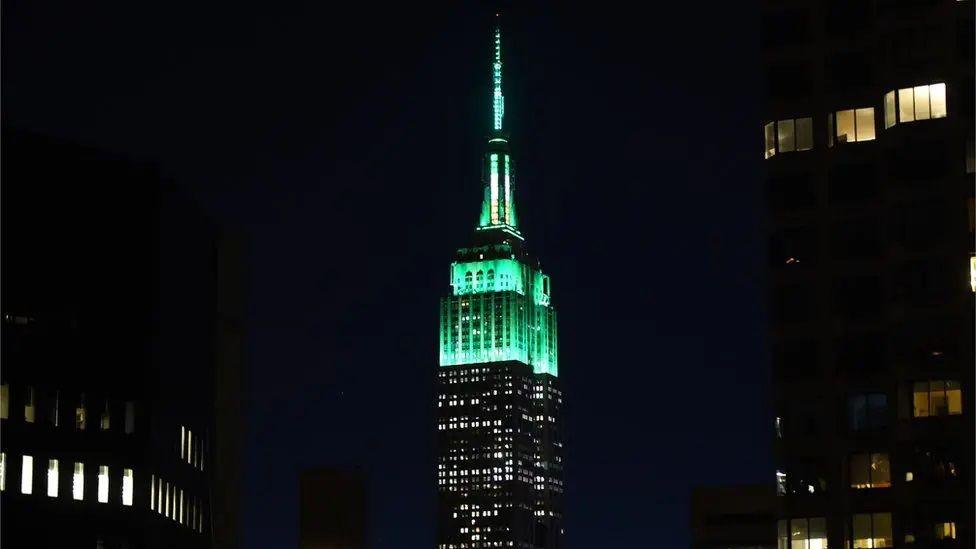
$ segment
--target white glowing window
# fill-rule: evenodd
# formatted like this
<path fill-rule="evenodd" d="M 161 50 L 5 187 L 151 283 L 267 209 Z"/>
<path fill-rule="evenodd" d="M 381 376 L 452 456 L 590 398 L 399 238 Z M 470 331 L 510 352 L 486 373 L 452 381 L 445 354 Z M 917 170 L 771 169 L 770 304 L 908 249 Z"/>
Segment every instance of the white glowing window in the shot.
<path fill-rule="evenodd" d="M 72 498 L 79 501 L 83 500 L 84 494 L 84 464 L 80 462 L 75 462 L 72 480 Z"/>
<path fill-rule="evenodd" d="M 54 498 L 58 497 L 59 481 L 59 464 L 57 459 L 49 459 L 47 473 L 47 495 Z"/>
<path fill-rule="evenodd" d="M 164 513 L 167 518 L 171 517 L 170 508 L 171 503 L 170 496 L 170 485 L 167 481 L 165 484 L 165 498 Z"/>
<path fill-rule="evenodd" d="M 0 453 L 0 491 L 5 491 L 6 455 L 5 453 Z"/>
<path fill-rule="evenodd" d="M 185 458 L 188 463 L 192 461 L 193 450 L 192 437 L 192 431 L 187 430 L 187 450 Z"/>
<path fill-rule="evenodd" d="M 184 524 L 184 493 L 181 488 L 179 491 L 179 505 L 178 520 L 180 524 Z"/>
<path fill-rule="evenodd" d="M 151 510 L 156 511 L 156 482 L 155 475 L 153 474 L 151 475 L 150 492 L 150 506 Z"/>
<path fill-rule="evenodd" d="M 122 487 L 122 505 L 131 506 L 133 501 L 133 484 L 134 482 L 132 469 L 127 468 L 123 470 Z"/>
<path fill-rule="evenodd" d="M 186 435 L 186 429 L 184 426 L 180 426 L 180 455 L 181 459 L 185 459 L 186 451 L 185 453 Z"/>
<path fill-rule="evenodd" d="M 102 465 L 99 469 L 97 480 L 97 501 L 100 503 L 108 503 L 109 481 L 109 470 L 108 466 Z"/>
<path fill-rule="evenodd" d="M 25 454 L 22 459 L 21 489 L 21 493 L 26 494 L 32 494 L 33 476 L 33 457 Z"/>

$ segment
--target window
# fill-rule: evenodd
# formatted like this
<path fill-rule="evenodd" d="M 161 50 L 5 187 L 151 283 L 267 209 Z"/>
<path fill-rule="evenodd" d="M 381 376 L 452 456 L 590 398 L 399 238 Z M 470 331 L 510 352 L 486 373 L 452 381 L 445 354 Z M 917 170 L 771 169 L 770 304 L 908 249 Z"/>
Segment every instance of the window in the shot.
<path fill-rule="evenodd" d="M 97 481 L 97 501 L 100 503 L 108 503 L 109 481 L 109 470 L 108 466 L 102 465 L 99 469 Z"/>
<path fill-rule="evenodd" d="M 809 150 L 813 148 L 812 118 L 787 119 L 768 123 L 764 126 L 765 144 L 765 158 L 769 158 L 779 153 Z"/>
<path fill-rule="evenodd" d="M 854 514 L 853 519 L 853 529 L 854 549 L 864 549 L 892 547 L 893 538 L 892 533 L 892 522 L 890 513 L 872 513 L 870 514 Z"/>
<path fill-rule="evenodd" d="M 917 418 L 950 415 L 958 415 L 962 413 L 962 404 L 961 388 L 958 381 L 950 380 L 933 380 L 931 381 L 922 381 L 914 383 L 913 394 L 913 416 Z"/>
<path fill-rule="evenodd" d="M 186 452 L 185 447 L 186 449 L 186 430 L 185 426 L 180 426 L 180 458 L 185 459 Z"/>
<path fill-rule="evenodd" d="M 938 118 L 947 117 L 946 86 L 943 82 L 934 84 L 905 88 L 888 92 L 885 96 L 885 129 L 889 128 L 895 124 L 896 113 L 898 123 L 917 121 Z"/>
<path fill-rule="evenodd" d="M 777 525 L 778 538 L 777 549 L 827 549 L 827 543 L 825 518 L 820 517 L 812 518 L 794 518 L 786 520 L 778 520 Z"/>
<path fill-rule="evenodd" d="M 102 413 L 100 417 L 100 429 L 104 431 L 110 429 L 110 412 L 109 403 L 110 402 L 106 401 L 105 406 Z"/>
<path fill-rule="evenodd" d="M 950 539 L 957 539 L 956 532 L 956 526 L 954 522 L 943 522 L 935 524 L 935 539 L 939 540 Z"/>
<path fill-rule="evenodd" d="M 32 494 L 33 466 L 33 457 L 25 454 L 22 459 L 21 493 L 26 494 Z"/>
<path fill-rule="evenodd" d="M 85 396 L 82 394 L 80 397 L 78 406 L 76 407 L 75 414 L 75 421 L 76 429 L 82 431 L 86 429 L 86 417 Z"/>
<path fill-rule="evenodd" d="M 131 506 L 133 499 L 133 469 L 127 468 L 123 469 L 122 490 L 121 499 L 122 497 L 122 504 L 126 506 Z"/>
<path fill-rule="evenodd" d="M 84 464 L 80 462 L 74 462 L 74 470 L 72 480 L 72 496 L 74 500 L 82 501 L 84 497 Z"/>
<path fill-rule="evenodd" d="M 5 453 L 0 453 L 0 491 L 5 491 L 5 483 L 6 461 L 6 457 Z"/>
<path fill-rule="evenodd" d="M 884 99 L 885 121 L 885 130 L 896 124 L 896 114 L 895 107 L 896 103 L 894 90 L 886 93 Z"/>
<path fill-rule="evenodd" d="M 157 509 L 156 503 L 156 479 L 154 474 L 151 475 L 150 492 L 150 509 L 154 511 Z"/>
<path fill-rule="evenodd" d="M 870 141 L 875 139 L 874 108 L 860 108 L 837 111 L 828 115 L 828 128 L 831 132 L 829 142 L 831 146 L 836 138 L 836 143 Z"/>
<path fill-rule="evenodd" d="M 125 434 L 131 434 L 134 432 L 135 414 L 135 403 L 131 401 L 127 401 L 125 404 L 124 429 Z"/>
<path fill-rule="evenodd" d="M 47 473 L 47 496 L 56 498 L 58 495 L 58 459 L 49 459 Z"/>
<path fill-rule="evenodd" d="M 0 385 L 0 419 L 9 419 L 9 384 L 4 384 Z"/>
<path fill-rule="evenodd" d="M 873 430 L 883 428 L 887 425 L 887 396 L 882 393 L 852 395 L 848 401 L 849 426 L 851 430 L 858 431 Z"/>
<path fill-rule="evenodd" d="M 970 283 L 972 291 L 976 293 L 976 255 L 970 257 Z"/>
<path fill-rule="evenodd" d="M 26 397 L 24 409 L 24 418 L 27 423 L 34 423 L 35 419 L 35 389 L 32 387 L 28 387 L 26 393 Z"/>
<path fill-rule="evenodd" d="M 59 418 L 60 414 L 60 391 L 54 391 L 51 401 L 50 412 L 50 419 L 52 427 L 58 427 L 60 424 Z"/>
<path fill-rule="evenodd" d="M 885 453 L 864 453 L 852 455 L 850 461 L 850 483 L 852 488 L 860 489 L 873 488 L 886 488 L 891 486 L 889 456 Z"/>

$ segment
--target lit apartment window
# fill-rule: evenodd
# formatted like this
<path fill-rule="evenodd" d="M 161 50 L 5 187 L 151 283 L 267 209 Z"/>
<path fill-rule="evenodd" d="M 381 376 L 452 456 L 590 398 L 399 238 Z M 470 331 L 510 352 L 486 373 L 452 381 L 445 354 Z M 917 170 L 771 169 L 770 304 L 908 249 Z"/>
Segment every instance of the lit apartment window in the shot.
<path fill-rule="evenodd" d="M 870 141 L 875 139 L 874 108 L 859 108 L 838 111 L 828 114 L 828 145 L 833 146 L 834 142 L 840 143 Z"/>
<path fill-rule="evenodd" d="M 185 426 L 180 426 L 180 455 L 181 459 L 185 459 L 186 453 L 186 430 Z"/>
<path fill-rule="evenodd" d="M 889 456 L 885 453 L 864 453 L 851 455 L 850 464 L 850 479 L 851 487 L 859 489 L 874 488 L 886 488 L 891 486 Z"/>
<path fill-rule="evenodd" d="M 885 128 L 889 128 L 896 123 L 900 123 L 947 117 L 946 86 L 943 82 L 934 84 L 904 88 L 889 92 L 885 96 Z"/>
<path fill-rule="evenodd" d="M 854 549 L 866 549 L 892 547 L 893 543 L 891 513 L 872 513 L 870 514 L 854 514 L 852 529 L 853 529 Z"/>
<path fill-rule="evenodd" d="M 0 419 L 9 419 L 9 384 L 4 384 L 0 385 Z"/>
<path fill-rule="evenodd" d="M 74 500 L 82 501 L 84 497 L 84 464 L 80 462 L 75 462 L 72 480 L 72 496 Z"/>
<path fill-rule="evenodd" d="M 82 431 L 86 429 L 86 415 L 85 396 L 82 394 L 79 399 L 79 403 L 75 410 L 75 421 L 76 429 Z"/>
<path fill-rule="evenodd" d="M 109 470 L 108 466 L 102 465 L 99 469 L 97 481 L 97 501 L 100 503 L 108 503 L 109 481 Z"/>
<path fill-rule="evenodd" d="M 180 524 L 184 524 L 184 493 L 181 488 L 179 491 L 179 502 L 178 521 Z"/>
<path fill-rule="evenodd" d="M 131 506 L 133 501 L 133 485 L 134 481 L 133 476 L 133 470 L 129 468 L 123 469 L 122 487 L 122 491 L 121 495 L 122 499 L 122 504 L 126 506 Z"/>
<path fill-rule="evenodd" d="M 27 423 L 34 423 L 35 419 L 35 389 L 32 387 L 28 387 L 26 393 L 26 397 L 24 411 L 24 418 Z"/>
<path fill-rule="evenodd" d="M 187 430 L 187 450 L 186 454 L 185 459 L 187 463 L 192 463 L 193 449 L 192 431 Z"/>
<path fill-rule="evenodd" d="M 972 291 L 976 293 L 976 256 L 971 256 L 970 261 L 970 283 Z"/>
<path fill-rule="evenodd" d="M 100 416 L 100 420 L 99 424 L 101 430 L 105 431 L 110 429 L 110 411 L 109 402 L 106 400 L 104 408 Z"/>
<path fill-rule="evenodd" d="M 934 380 L 928 381 L 915 382 L 913 388 L 913 417 L 928 417 L 950 415 L 958 415 L 962 413 L 962 404 L 961 388 L 958 381 L 950 380 Z"/>
<path fill-rule="evenodd" d="M 54 498 L 58 497 L 59 477 L 58 459 L 49 459 L 47 473 L 47 495 Z"/>
<path fill-rule="evenodd" d="M 154 474 L 151 475 L 150 492 L 150 506 L 151 510 L 155 511 L 157 507 L 156 506 L 156 479 Z"/>
<path fill-rule="evenodd" d="M 5 491 L 6 453 L 0 453 L 0 491 Z"/>
<path fill-rule="evenodd" d="M 124 429 L 125 434 L 131 434 L 134 432 L 135 414 L 135 403 L 131 401 L 127 401 L 125 404 Z"/>
<path fill-rule="evenodd" d="M 161 478 L 157 480 L 158 483 L 156 492 L 157 496 L 156 511 L 161 514 L 163 513 L 163 502 L 164 492 L 163 481 Z"/>
<path fill-rule="evenodd" d="M 935 524 L 935 539 L 939 540 L 950 539 L 957 539 L 956 532 L 956 526 L 954 522 L 943 522 Z"/>
<path fill-rule="evenodd" d="M 795 518 L 777 521 L 777 549 L 826 549 L 827 545 L 825 517 L 815 517 L 813 518 Z"/>
<path fill-rule="evenodd" d="M 171 517 L 170 511 L 171 507 L 170 498 L 170 486 L 169 482 L 165 482 L 165 502 L 164 507 L 165 511 L 164 513 L 167 518 Z"/>
<path fill-rule="evenodd" d="M 22 459 L 21 488 L 21 493 L 26 494 L 32 494 L 33 474 L 33 457 L 25 454 Z"/>
<path fill-rule="evenodd" d="M 812 118 L 787 119 L 768 123 L 764 126 L 765 144 L 765 158 L 769 158 L 779 153 L 809 150 L 813 148 Z"/>

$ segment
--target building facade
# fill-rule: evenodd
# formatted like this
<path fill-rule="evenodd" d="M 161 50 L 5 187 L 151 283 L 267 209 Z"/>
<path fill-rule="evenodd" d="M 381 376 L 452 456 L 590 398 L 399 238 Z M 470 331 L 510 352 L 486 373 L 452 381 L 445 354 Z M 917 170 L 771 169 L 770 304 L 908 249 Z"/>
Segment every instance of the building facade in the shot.
<path fill-rule="evenodd" d="M 776 545 L 775 532 L 772 526 L 774 521 L 776 500 L 773 488 L 770 484 L 754 485 L 702 486 L 694 489 L 691 495 L 691 549 L 773 549 Z"/>
<path fill-rule="evenodd" d="M 302 471 L 299 477 L 299 548 L 304 549 L 365 549 L 368 545 L 368 508 L 367 481 L 365 473 L 357 468 L 319 467 Z"/>
<path fill-rule="evenodd" d="M 494 34 L 492 129 L 484 156 L 482 176 L 484 191 L 480 218 L 470 246 L 458 250 L 450 268 L 450 294 L 441 300 L 437 381 L 437 431 L 438 549 L 459 549 L 501 547 L 555 549 L 563 546 L 562 472 L 563 462 L 560 411 L 563 396 L 559 386 L 556 313 L 553 306 L 550 279 L 528 251 L 516 214 L 514 165 L 505 131 L 500 28 L 496 26 Z"/>
<path fill-rule="evenodd" d="M 128 548 L 239 546 L 239 512 L 243 299 L 242 250 L 239 241 L 222 233 L 184 197 L 162 184 L 153 170 L 110 155 L 29 135 L 5 135 L 3 175 L 3 285 L 0 479 L 3 546 Z"/>
<path fill-rule="evenodd" d="M 768 209 L 770 334 L 773 371 L 778 547 L 784 548 L 973 547 L 974 345 L 974 165 L 973 4 L 971 0 L 763 1 L 761 46 L 766 87 L 762 111 L 763 170 Z"/>

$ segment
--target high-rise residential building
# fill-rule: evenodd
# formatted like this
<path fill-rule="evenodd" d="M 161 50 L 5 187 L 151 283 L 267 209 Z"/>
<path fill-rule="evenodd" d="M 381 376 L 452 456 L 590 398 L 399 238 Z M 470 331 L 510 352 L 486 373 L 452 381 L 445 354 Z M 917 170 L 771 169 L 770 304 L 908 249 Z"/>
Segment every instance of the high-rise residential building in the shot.
<path fill-rule="evenodd" d="M 299 525 L 300 549 L 365 549 L 368 545 L 368 518 L 366 476 L 361 470 L 354 468 L 319 467 L 302 471 L 299 478 L 299 502 L 300 512 Z"/>
<path fill-rule="evenodd" d="M 768 202 L 770 338 L 772 360 L 775 452 L 778 548 L 974 547 L 974 295 L 976 276 L 974 253 L 974 8 L 972 0 L 798 0 L 787 2 L 763 0 L 761 46 L 766 88 L 756 140 L 764 143 L 763 172 Z"/>
<path fill-rule="evenodd" d="M 691 495 L 691 549 L 773 549 L 776 545 L 775 532 L 772 526 L 774 519 L 775 497 L 772 484 L 702 486 L 694 488 Z"/>
<path fill-rule="evenodd" d="M 3 142 L 2 233 L 2 380 L 0 384 L 0 522 L 0 542 L 5 547 L 87 547 L 105 549 L 238 547 L 240 467 L 243 312 L 242 248 L 238 239 L 223 232 L 178 191 L 161 182 L 155 171 L 117 156 L 35 136 L 5 133 Z"/>
<path fill-rule="evenodd" d="M 483 161 L 482 179 L 484 191 L 480 218 L 469 247 L 459 249 L 450 267 L 450 294 L 441 300 L 437 381 L 437 421 L 438 549 L 458 549 L 499 547 L 555 549 L 563 546 L 562 470 L 561 393 L 559 381 L 556 320 L 550 280 L 528 250 L 516 213 L 515 168 L 504 126 L 504 97 L 502 91 L 502 42 L 500 26 L 494 28 L 492 126 Z"/>

